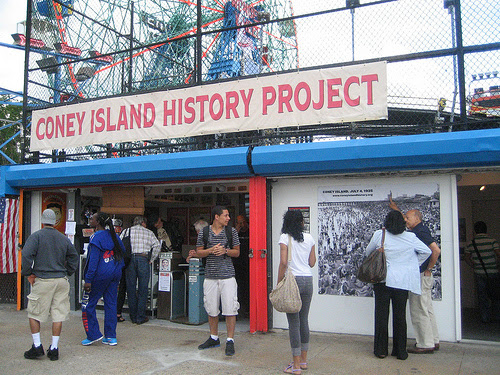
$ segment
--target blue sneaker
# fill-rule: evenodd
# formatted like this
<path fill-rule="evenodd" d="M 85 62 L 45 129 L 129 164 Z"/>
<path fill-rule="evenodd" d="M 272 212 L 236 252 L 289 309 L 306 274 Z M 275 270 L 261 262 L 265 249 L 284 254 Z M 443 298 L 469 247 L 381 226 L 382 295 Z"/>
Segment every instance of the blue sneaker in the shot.
<path fill-rule="evenodd" d="M 85 339 L 80 343 L 83 344 L 81 345 L 88 346 L 104 338 L 103 337 L 102 335 L 100 338 L 93 340 Z"/>
<path fill-rule="evenodd" d="M 102 341 L 102 343 L 108 345 L 113 346 L 117 345 L 117 339 L 115 338 L 104 338 Z"/>

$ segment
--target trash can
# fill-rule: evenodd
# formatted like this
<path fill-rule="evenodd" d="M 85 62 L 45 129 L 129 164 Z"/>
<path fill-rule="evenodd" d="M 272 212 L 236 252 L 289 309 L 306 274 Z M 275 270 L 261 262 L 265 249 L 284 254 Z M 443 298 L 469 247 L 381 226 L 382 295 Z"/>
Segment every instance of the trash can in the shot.
<path fill-rule="evenodd" d="M 191 258 L 189 264 L 189 287 L 188 318 L 189 324 L 193 324 L 197 325 L 202 324 L 208 321 L 208 316 L 204 307 L 203 296 L 204 268 L 201 259 L 195 258 Z"/>

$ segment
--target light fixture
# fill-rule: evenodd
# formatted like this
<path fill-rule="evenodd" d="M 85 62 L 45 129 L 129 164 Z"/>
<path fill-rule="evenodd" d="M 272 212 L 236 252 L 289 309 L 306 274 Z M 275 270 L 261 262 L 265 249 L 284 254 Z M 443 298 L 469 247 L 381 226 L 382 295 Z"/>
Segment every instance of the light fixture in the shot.
<path fill-rule="evenodd" d="M 76 74 L 75 77 L 77 80 L 78 81 L 84 81 L 93 77 L 95 73 L 95 69 L 89 66 L 83 66 L 85 67 L 80 67 L 80 68 Z"/>
<path fill-rule="evenodd" d="M 59 66 L 57 61 L 55 57 L 49 57 L 36 61 L 36 62 L 42 71 L 44 71 L 48 74 L 57 73 Z"/>
<path fill-rule="evenodd" d="M 480 191 L 484 191 L 486 187 L 487 186 L 483 185 L 479 188 Z"/>

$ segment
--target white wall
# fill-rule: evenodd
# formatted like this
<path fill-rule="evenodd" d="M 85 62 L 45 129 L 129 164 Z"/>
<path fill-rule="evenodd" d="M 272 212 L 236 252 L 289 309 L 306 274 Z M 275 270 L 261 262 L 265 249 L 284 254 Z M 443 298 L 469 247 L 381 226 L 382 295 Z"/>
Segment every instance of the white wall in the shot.
<path fill-rule="evenodd" d="M 31 195 L 31 233 L 33 233 L 41 228 L 42 200 L 42 193 L 39 191 L 33 191 Z"/>
<path fill-rule="evenodd" d="M 446 341 L 456 341 L 461 339 L 460 326 L 460 284 L 459 263 L 458 220 L 456 190 L 456 179 L 454 175 L 428 175 L 416 177 L 377 177 L 355 178 L 339 177 L 279 179 L 272 183 L 272 220 L 273 284 L 276 283 L 279 258 L 279 248 L 278 243 L 282 222 L 282 217 L 287 208 L 293 206 L 309 206 L 311 211 L 311 233 L 317 242 L 318 235 L 317 230 L 318 186 L 342 186 L 358 184 L 388 184 L 437 183 L 440 187 L 441 242 L 442 282 L 442 300 L 433 302 L 441 340 Z M 374 319 L 374 299 L 369 297 L 318 295 L 318 271 L 316 265 L 313 270 L 314 292 L 309 319 L 310 329 L 314 331 L 340 333 L 373 335 Z M 286 314 L 273 311 L 273 327 L 278 328 L 288 328 Z M 408 311 L 408 337 L 414 337 Z"/>

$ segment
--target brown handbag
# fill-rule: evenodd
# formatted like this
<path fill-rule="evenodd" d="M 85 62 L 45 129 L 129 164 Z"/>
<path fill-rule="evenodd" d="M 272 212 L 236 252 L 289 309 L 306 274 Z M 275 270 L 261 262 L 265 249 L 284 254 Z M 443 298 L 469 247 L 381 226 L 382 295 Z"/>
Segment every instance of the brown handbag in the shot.
<path fill-rule="evenodd" d="M 291 236 L 289 236 L 288 255 L 288 266 L 284 277 L 269 294 L 269 298 L 274 308 L 279 312 L 292 313 L 296 313 L 300 311 L 302 304 L 300 293 L 295 277 L 289 270 L 289 266 L 291 259 L 291 253 L 292 249 L 291 242 Z"/>
<path fill-rule="evenodd" d="M 385 280 L 387 273 L 387 267 L 385 254 L 384 250 L 385 232 L 385 228 L 382 228 L 383 232 L 382 236 L 381 247 L 372 252 L 366 257 L 361 265 L 358 270 L 357 278 L 363 282 L 368 283 L 379 283 Z"/>

